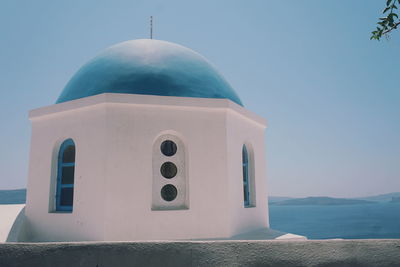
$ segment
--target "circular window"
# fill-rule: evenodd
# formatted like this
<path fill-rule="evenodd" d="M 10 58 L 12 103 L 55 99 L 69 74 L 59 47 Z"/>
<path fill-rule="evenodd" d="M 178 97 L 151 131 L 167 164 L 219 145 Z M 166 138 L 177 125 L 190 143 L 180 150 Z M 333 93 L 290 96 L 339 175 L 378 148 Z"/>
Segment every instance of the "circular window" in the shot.
<path fill-rule="evenodd" d="M 175 177 L 177 173 L 177 168 L 175 164 L 171 162 L 167 162 L 163 163 L 160 169 L 162 176 L 168 179 Z"/>
<path fill-rule="evenodd" d="M 163 141 L 160 147 L 162 153 L 166 156 L 172 156 L 176 153 L 177 149 L 177 148 L 176 144 L 172 141 L 170 140 L 165 140 L 167 141 Z"/>
<path fill-rule="evenodd" d="M 162 198 L 166 201 L 171 201 L 175 199 L 177 195 L 177 189 L 174 185 L 170 184 L 166 184 L 161 190 L 161 194 Z"/>

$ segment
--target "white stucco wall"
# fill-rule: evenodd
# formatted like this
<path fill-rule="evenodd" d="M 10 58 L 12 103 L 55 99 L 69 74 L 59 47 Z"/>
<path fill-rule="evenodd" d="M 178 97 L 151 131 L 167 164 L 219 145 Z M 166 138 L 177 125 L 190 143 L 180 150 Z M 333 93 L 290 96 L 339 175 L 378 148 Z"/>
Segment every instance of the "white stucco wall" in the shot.
<path fill-rule="evenodd" d="M 40 117 L 32 118 L 32 132 L 27 196 L 26 213 L 28 224 L 32 229 L 32 237 L 35 242 L 45 240 L 52 241 L 61 240 L 65 241 L 80 240 L 101 240 L 104 233 L 103 229 L 104 216 L 106 203 L 104 197 L 106 183 L 105 178 L 106 153 L 103 152 L 103 146 L 106 142 L 106 132 L 105 124 L 106 120 L 104 107 L 94 105 L 81 109 L 72 109 L 67 112 L 59 112 Z M 54 212 L 54 204 L 57 170 L 57 161 L 58 149 L 62 142 L 67 138 L 72 138 L 76 146 L 75 180 L 73 213 Z"/>
<path fill-rule="evenodd" d="M 32 134 L 26 213 L 32 241 L 131 240 L 227 238 L 235 234 L 268 225 L 266 199 L 264 163 L 264 135 L 265 121 L 257 116 L 228 100 L 117 94 L 103 94 L 38 109 L 31 112 Z M 186 186 L 186 209 L 166 210 L 152 210 L 153 192 L 153 147 L 159 135 L 170 134 L 178 136 L 185 146 Z M 53 210 L 56 170 L 56 159 L 59 145 L 67 138 L 72 138 L 76 145 L 74 204 L 73 213 L 60 213 Z M 255 208 L 244 208 L 241 150 L 244 141 L 254 147 L 257 204 Z"/>
<path fill-rule="evenodd" d="M 227 191 L 223 178 L 227 176 L 223 158 L 225 154 L 225 136 L 224 113 L 217 110 L 210 111 L 206 109 L 177 108 L 173 106 L 133 106 L 129 104 L 109 104 L 107 113 L 109 144 L 107 170 L 107 206 L 105 231 L 107 239 L 114 239 L 121 240 L 187 238 L 191 236 L 198 238 L 217 236 L 225 236 L 229 234 L 228 212 L 224 207 L 228 206 Z M 153 144 L 158 136 L 171 131 L 175 132 L 181 136 L 187 148 L 188 160 L 189 209 L 183 210 L 151 210 L 152 196 L 152 172 Z"/>
<path fill-rule="evenodd" d="M 231 211 L 231 227 L 232 235 L 258 228 L 269 227 L 268 204 L 266 177 L 265 167 L 266 163 L 265 154 L 265 138 L 264 134 L 265 130 L 265 126 L 243 115 L 232 111 L 228 111 L 227 122 L 227 136 L 228 174 L 230 181 L 235 181 L 231 186 L 229 203 Z M 236 181 L 243 181 L 242 166 L 236 163 L 242 161 L 242 147 L 244 143 L 247 148 L 250 160 L 249 161 L 250 197 L 250 207 L 244 208 L 243 198 L 237 197 L 243 194 L 243 184 Z"/>

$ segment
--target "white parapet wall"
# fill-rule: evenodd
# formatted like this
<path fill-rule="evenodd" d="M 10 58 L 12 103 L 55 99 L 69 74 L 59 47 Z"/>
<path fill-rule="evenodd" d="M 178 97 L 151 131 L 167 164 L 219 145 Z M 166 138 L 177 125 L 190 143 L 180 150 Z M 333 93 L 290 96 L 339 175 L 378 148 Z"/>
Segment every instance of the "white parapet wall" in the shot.
<path fill-rule="evenodd" d="M 26 204 L 8 204 L 6 205 L 0 205 L 0 242 L 13 241 L 17 241 L 18 237 L 22 230 L 24 218 L 24 214 L 23 210 Z"/>

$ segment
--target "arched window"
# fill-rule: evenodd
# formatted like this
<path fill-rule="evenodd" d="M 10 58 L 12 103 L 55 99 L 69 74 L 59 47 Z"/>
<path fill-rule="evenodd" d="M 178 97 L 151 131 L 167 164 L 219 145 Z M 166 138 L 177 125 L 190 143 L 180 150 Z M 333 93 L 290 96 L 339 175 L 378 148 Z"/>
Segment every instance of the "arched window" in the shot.
<path fill-rule="evenodd" d="M 57 182 L 56 195 L 56 211 L 72 211 L 73 207 L 74 180 L 75 164 L 75 145 L 72 139 L 66 139 L 62 144 L 59 151 L 58 156 Z"/>
<path fill-rule="evenodd" d="M 153 182 L 152 205 L 152 210 L 171 210 L 188 209 L 188 187 L 185 152 L 185 146 L 182 140 L 174 134 L 165 133 L 167 134 L 160 135 L 155 141 L 153 147 Z"/>
<path fill-rule="evenodd" d="M 244 201 L 244 205 L 245 207 L 249 207 L 250 205 L 250 193 L 249 166 L 249 159 L 248 152 L 246 146 L 247 145 L 243 145 L 242 150 L 242 158 L 243 178 L 243 183 Z"/>

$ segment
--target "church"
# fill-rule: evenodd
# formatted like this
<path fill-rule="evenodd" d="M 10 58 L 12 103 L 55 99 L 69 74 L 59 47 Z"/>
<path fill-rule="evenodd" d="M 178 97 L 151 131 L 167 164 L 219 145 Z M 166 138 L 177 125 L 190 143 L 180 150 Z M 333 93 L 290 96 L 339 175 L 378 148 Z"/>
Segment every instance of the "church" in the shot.
<path fill-rule="evenodd" d="M 120 43 L 110 47 L 81 67 L 64 88 L 55 104 L 33 110 L 29 114 L 32 126 L 27 199 L 22 222 L 12 228 L 14 241 L 44 242 L 51 241 L 107 241 L 245 239 L 304 238 L 271 230 L 269 225 L 264 143 L 266 124 L 265 120 L 245 108 L 239 97 L 228 83 L 203 56 L 183 46 L 169 42 L 151 39 L 140 39 Z"/>

